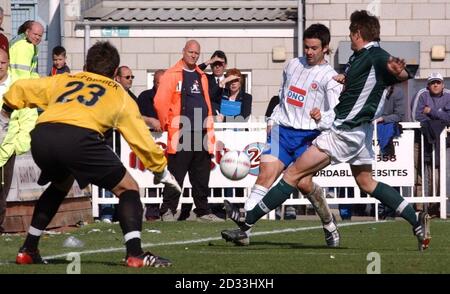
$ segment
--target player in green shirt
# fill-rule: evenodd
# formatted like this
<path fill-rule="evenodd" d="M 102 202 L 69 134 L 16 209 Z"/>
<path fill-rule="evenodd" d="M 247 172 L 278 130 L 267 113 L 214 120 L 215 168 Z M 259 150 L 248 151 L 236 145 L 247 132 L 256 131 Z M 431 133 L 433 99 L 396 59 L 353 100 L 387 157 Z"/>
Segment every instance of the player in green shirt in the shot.
<path fill-rule="evenodd" d="M 372 145 L 373 128 L 372 121 L 382 114 L 383 103 L 382 94 L 386 87 L 408 79 L 410 75 L 406 70 L 404 60 L 392 57 L 385 51 L 379 47 L 380 24 L 377 18 L 363 10 L 353 12 L 350 19 L 350 36 L 352 49 L 354 53 L 350 59 L 344 75 L 340 75 L 335 78 L 344 84 L 344 89 L 335 108 L 335 118 L 332 128 L 323 132 L 313 141 L 313 145 L 286 170 L 282 180 L 268 192 L 264 198 L 252 210 L 247 212 L 245 222 L 241 222 L 239 230 L 228 230 L 222 231 L 222 238 L 231 241 L 247 238 L 249 229 L 260 218 L 271 210 L 282 204 L 297 188 L 305 195 L 319 188 L 310 177 L 330 164 L 349 163 L 356 182 L 361 190 L 376 198 L 386 206 L 394 210 L 412 225 L 414 234 L 418 240 L 419 250 L 427 249 L 431 238 L 429 230 L 429 215 L 423 212 L 416 214 L 412 206 L 393 188 L 381 182 L 375 181 L 372 176 L 372 163 L 374 156 Z M 311 111 L 310 116 L 316 115 Z"/>

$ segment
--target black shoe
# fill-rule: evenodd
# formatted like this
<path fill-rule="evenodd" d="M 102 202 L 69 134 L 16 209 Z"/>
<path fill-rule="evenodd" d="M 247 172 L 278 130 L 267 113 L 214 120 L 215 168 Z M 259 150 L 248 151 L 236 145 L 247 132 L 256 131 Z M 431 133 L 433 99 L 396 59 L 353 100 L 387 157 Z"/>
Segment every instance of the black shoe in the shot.
<path fill-rule="evenodd" d="M 414 227 L 413 230 L 414 235 L 417 237 L 418 241 L 418 247 L 419 251 L 422 251 L 428 248 L 431 240 L 430 227 L 430 221 L 431 217 L 425 212 L 420 212 L 418 216 L 418 222 L 419 222 L 418 226 Z"/>
<path fill-rule="evenodd" d="M 227 200 L 224 200 L 224 204 L 226 212 L 226 216 L 235 222 L 240 227 L 245 224 L 246 213 L 244 208 L 239 208 L 234 205 Z"/>
<path fill-rule="evenodd" d="M 325 235 L 325 240 L 328 247 L 339 247 L 340 243 L 340 236 L 337 225 L 335 219 L 333 215 L 332 220 L 332 221 L 327 224 L 323 224 L 323 228 Z"/>
<path fill-rule="evenodd" d="M 249 245 L 249 237 L 246 232 L 245 232 L 240 229 L 235 229 L 233 230 L 223 230 L 221 233 L 222 238 L 228 242 L 228 241 L 232 242 L 237 245 L 241 246 L 245 246 Z"/>
<path fill-rule="evenodd" d="M 31 251 L 24 247 L 21 247 L 16 257 L 16 264 L 48 264 L 48 262 L 41 257 L 39 253 L 39 250 Z"/>
<path fill-rule="evenodd" d="M 133 267 L 137 268 L 142 267 L 168 267 L 172 265 L 171 261 L 165 258 L 160 257 L 155 255 L 150 252 L 146 252 L 137 257 L 130 256 L 126 258 L 126 265 L 129 267 Z"/>

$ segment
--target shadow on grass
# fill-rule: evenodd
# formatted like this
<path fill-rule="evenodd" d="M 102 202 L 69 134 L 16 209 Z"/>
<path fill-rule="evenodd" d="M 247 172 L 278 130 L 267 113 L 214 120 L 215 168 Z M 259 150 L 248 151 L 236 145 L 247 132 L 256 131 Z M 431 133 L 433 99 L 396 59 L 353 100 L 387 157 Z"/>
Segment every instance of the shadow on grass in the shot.
<path fill-rule="evenodd" d="M 125 263 L 119 260 L 115 262 L 98 261 L 88 260 L 83 260 L 82 259 L 81 264 L 93 264 L 111 266 L 118 266 L 123 267 Z M 68 265 L 72 262 L 65 259 L 50 259 L 52 260 L 48 260 L 49 265 L 57 265 L 64 264 Z"/>
<path fill-rule="evenodd" d="M 261 241 L 252 241 L 251 244 L 246 246 L 234 244 L 231 242 L 226 242 L 221 243 L 209 242 L 207 246 L 228 247 L 235 248 L 239 248 L 241 249 L 246 248 L 249 250 L 264 250 L 269 248 L 267 247 L 277 247 L 282 250 L 284 246 L 285 248 L 300 249 L 326 249 L 346 250 L 350 248 L 346 247 L 329 247 L 325 245 L 315 245 L 291 242 L 283 242 Z"/>

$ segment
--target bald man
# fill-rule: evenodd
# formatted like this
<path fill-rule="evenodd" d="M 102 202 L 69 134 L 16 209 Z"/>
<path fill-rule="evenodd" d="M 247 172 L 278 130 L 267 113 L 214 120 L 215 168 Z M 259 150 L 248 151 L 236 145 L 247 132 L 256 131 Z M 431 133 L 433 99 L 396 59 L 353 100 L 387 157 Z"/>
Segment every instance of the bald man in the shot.
<path fill-rule="evenodd" d="M 38 22 L 34 21 L 31 25 L 29 29 L 27 29 L 25 33 L 28 41 L 29 42 L 36 46 L 38 46 L 40 43 L 41 42 L 44 31 L 44 27 Z"/>
<path fill-rule="evenodd" d="M 44 27 L 38 22 L 32 20 L 31 24 L 27 25 L 25 32 L 18 35 L 11 41 L 9 50 L 10 60 L 10 72 L 13 82 L 18 79 L 39 78 L 39 75 L 37 71 L 38 51 L 38 46 L 41 42 L 44 31 Z"/>
<path fill-rule="evenodd" d="M 154 101 L 154 105 L 162 129 L 168 131 L 167 153 L 168 157 L 168 167 L 181 187 L 187 172 L 192 186 L 192 194 L 195 205 L 194 211 L 198 220 L 207 222 L 216 221 L 224 221 L 208 211 L 208 206 L 210 167 L 210 159 L 214 149 L 214 140 L 213 119 L 208 87 L 208 82 L 205 73 L 196 65 L 200 54 L 200 44 L 195 40 L 188 40 L 182 50 L 182 58 L 172 67 L 167 70 L 162 77 Z M 163 202 L 160 210 L 162 221 L 173 221 L 179 201 L 180 193 L 171 189 L 163 189 Z"/>
<path fill-rule="evenodd" d="M 131 90 L 132 85 L 135 77 L 132 72 L 132 71 L 129 67 L 124 65 L 119 67 L 117 73 L 116 77 L 115 75 L 115 80 L 121 84 L 128 93 L 133 99 L 135 101 L 137 101 L 137 97 L 135 95 Z"/>

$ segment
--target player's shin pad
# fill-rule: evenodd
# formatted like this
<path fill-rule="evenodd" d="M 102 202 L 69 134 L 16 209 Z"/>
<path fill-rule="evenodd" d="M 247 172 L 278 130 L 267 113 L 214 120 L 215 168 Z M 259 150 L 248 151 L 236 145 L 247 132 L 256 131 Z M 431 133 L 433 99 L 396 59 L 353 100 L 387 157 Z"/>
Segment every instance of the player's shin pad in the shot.
<path fill-rule="evenodd" d="M 324 223 L 329 223 L 332 219 L 332 214 L 327 203 L 323 190 L 320 186 L 315 183 L 313 183 L 313 191 L 305 196 L 310 201 L 320 218 L 323 224 Z"/>

